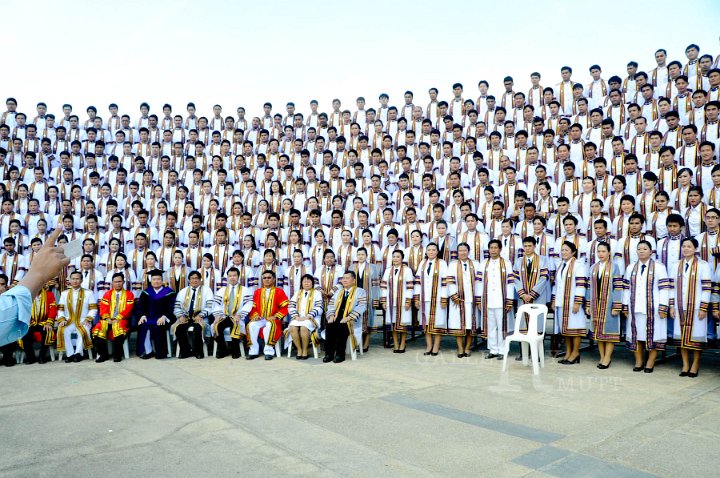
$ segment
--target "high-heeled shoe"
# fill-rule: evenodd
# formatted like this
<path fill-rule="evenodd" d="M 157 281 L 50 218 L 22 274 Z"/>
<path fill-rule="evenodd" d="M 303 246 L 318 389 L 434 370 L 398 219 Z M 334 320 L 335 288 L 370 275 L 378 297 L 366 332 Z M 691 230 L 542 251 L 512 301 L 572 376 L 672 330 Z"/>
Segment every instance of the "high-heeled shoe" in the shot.
<path fill-rule="evenodd" d="M 633 367 L 633 372 L 639 372 L 643 371 L 644 367 L 644 365 L 640 365 L 642 366 L 637 366 Z"/>
<path fill-rule="evenodd" d="M 369 351 L 369 347 L 365 348 L 363 348 L 363 353 L 367 353 Z"/>
<path fill-rule="evenodd" d="M 559 362 L 562 363 L 564 365 L 579 364 L 580 362 L 580 356 L 577 356 L 575 359 L 571 360 L 566 360 L 563 362 Z"/>
<path fill-rule="evenodd" d="M 691 378 L 696 378 L 698 376 L 699 372 L 688 372 L 687 376 Z"/>
<path fill-rule="evenodd" d="M 464 357 L 469 357 L 471 356 L 471 352 L 469 351 L 464 353 Z"/>
<path fill-rule="evenodd" d="M 679 375 L 681 377 L 686 377 L 690 374 L 686 371 L 681 371 Z"/>
<path fill-rule="evenodd" d="M 399 350 L 398 349 L 398 353 L 401 353 L 402 354 L 406 352 L 406 349 L 404 348 Z"/>
<path fill-rule="evenodd" d="M 423 353 L 424 356 L 428 356 L 432 355 L 432 352 L 431 351 L 427 351 Z"/>
<path fill-rule="evenodd" d="M 559 359 L 557 363 L 562 364 L 563 364 L 563 365 L 568 363 L 568 360 L 564 359 L 561 359 L 560 361 Z"/>
<path fill-rule="evenodd" d="M 653 373 L 654 369 L 654 365 L 653 367 L 648 367 L 644 368 L 644 373 Z"/>
<path fill-rule="evenodd" d="M 437 356 L 439 353 L 440 352 L 431 352 L 431 356 Z"/>
<path fill-rule="evenodd" d="M 459 358 L 463 358 L 465 356 L 464 353 L 458 353 L 457 356 Z"/>
<path fill-rule="evenodd" d="M 611 363 L 610 361 L 607 365 L 603 364 L 598 364 L 597 368 L 600 369 L 604 370 L 609 368 Z"/>

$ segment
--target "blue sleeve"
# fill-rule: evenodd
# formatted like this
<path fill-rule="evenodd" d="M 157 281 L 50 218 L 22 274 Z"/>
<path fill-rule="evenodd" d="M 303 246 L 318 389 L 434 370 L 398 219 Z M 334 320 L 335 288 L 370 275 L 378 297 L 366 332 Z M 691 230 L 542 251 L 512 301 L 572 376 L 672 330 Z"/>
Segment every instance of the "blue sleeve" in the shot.
<path fill-rule="evenodd" d="M 29 290 L 25 286 L 17 285 L 0 296 L 0 346 L 14 342 L 22 338 L 27 332 L 29 327 L 32 298 Z"/>

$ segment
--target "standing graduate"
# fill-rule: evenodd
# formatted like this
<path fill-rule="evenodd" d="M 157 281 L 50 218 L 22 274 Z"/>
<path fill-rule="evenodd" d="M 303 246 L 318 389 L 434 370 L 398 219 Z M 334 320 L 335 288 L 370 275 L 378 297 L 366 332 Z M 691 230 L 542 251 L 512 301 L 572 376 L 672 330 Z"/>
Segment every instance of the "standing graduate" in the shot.
<path fill-rule="evenodd" d="M 398 249 L 392 253 L 392 262 L 385 272 L 381 284 L 382 294 L 381 303 L 390 322 L 394 345 L 394 353 L 405 353 L 407 330 L 412 326 L 412 316 L 411 303 L 414 292 L 414 277 L 409 266 L 403 265 L 404 254 L 402 250 Z"/>
<path fill-rule="evenodd" d="M 587 319 L 583 305 L 585 300 L 587 285 L 587 275 L 584 261 L 577 259 L 578 248 L 572 242 L 566 241 L 560 247 L 560 261 L 555 279 L 555 286 L 551 302 L 554 308 L 554 332 L 563 335 L 565 339 L 566 349 L 565 358 L 558 362 L 565 365 L 580 363 L 580 344 L 582 339 L 587 333 Z"/>
<path fill-rule="evenodd" d="M 644 371 L 649 374 L 653 372 L 658 350 L 664 350 L 667 339 L 668 325 L 667 321 L 668 313 L 669 295 L 672 288 L 672 282 L 668 277 L 665 265 L 652 259 L 653 250 L 650 242 L 642 240 L 637 246 L 638 261 L 633 263 L 626 271 L 624 279 L 623 308 L 624 312 L 627 317 L 626 328 L 626 340 L 629 348 L 635 355 L 634 372 Z M 648 350 L 648 360 L 644 363 L 644 351 Z"/>
<path fill-rule="evenodd" d="M 415 277 L 414 299 L 418 310 L 419 321 L 425 333 L 426 341 L 426 350 L 424 355 L 437 356 L 442 335 L 447 325 L 447 310 L 448 304 L 447 283 L 448 267 L 446 262 L 439 257 L 439 249 L 437 243 L 431 242 L 426 247 L 427 258 L 420 263 Z"/>
<path fill-rule="evenodd" d="M 597 262 L 590 267 L 589 278 L 589 285 L 586 291 L 585 304 L 587 315 L 591 318 L 590 326 L 592 338 L 597 341 L 600 354 L 600 361 L 597 366 L 600 370 L 609 368 L 615 344 L 620 341 L 620 314 L 622 307 L 622 297 L 624 282 L 620 267 L 612 260 L 611 245 L 606 242 L 600 242 L 597 246 Z"/>
<path fill-rule="evenodd" d="M 467 243 L 460 243 L 457 248 L 459 258 L 448 266 L 448 288 L 449 304 L 447 326 L 447 333 L 456 336 L 458 352 L 458 356 L 465 356 L 465 350 L 469 352 L 472 342 L 472 337 L 477 335 L 480 323 L 479 308 L 481 301 L 481 294 L 479 275 L 479 262 L 469 259 L 470 247 Z"/>

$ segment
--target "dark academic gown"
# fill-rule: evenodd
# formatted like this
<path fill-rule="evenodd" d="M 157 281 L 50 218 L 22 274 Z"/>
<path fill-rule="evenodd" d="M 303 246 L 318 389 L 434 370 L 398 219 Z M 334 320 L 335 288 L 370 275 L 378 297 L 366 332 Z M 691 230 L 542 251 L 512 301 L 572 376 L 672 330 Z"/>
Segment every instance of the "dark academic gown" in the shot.
<path fill-rule="evenodd" d="M 176 320 L 174 313 L 174 307 L 176 298 L 176 294 L 171 288 L 164 286 L 157 294 L 153 288 L 149 288 L 142 291 L 136 304 L 138 321 L 141 316 L 147 316 L 147 322 L 138 326 L 138 337 L 137 352 L 139 356 L 152 352 L 152 350 L 145 350 L 145 337 L 149 332 L 157 357 L 164 358 L 168 355 L 167 346 L 166 332 L 169 328 Z M 167 317 L 170 322 L 158 327 L 157 320 L 163 316 Z"/>

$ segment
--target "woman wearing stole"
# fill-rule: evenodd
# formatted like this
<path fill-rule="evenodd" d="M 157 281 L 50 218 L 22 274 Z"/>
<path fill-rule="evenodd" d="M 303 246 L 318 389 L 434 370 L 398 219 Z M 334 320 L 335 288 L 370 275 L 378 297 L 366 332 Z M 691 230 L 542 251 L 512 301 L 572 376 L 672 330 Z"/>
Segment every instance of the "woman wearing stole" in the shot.
<path fill-rule="evenodd" d="M 479 327 L 479 310 L 481 295 L 479 275 L 479 262 L 469 259 L 470 246 L 463 242 L 457 246 L 458 260 L 452 262 L 448 268 L 447 284 L 449 300 L 448 316 L 446 333 L 455 336 L 457 341 L 458 356 L 465 356 L 464 350 L 470 350 L 473 336 L 477 335 Z"/>
<path fill-rule="evenodd" d="M 405 353 L 407 331 L 412 325 L 412 314 L 411 305 L 414 288 L 414 277 L 409 267 L 403 264 L 404 255 L 403 251 L 398 249 L 392 253 L 392 264 L 386 270 L 381 283 L 382 294 L 381 304 L 390 322 L 394 345 L 394 353 Z"/>
<path fill-rule="evenodd" d="M 615 344 L 620 341 L 620 313 L 622 308 L 623 278 L 619 266 L 611 260 L 611 246 L 606 242 L 600 242 L 597 247 L 598 262 L 591 266 L 589 277 L 589 285 L 586 291 L 585 311 L 591 320 L 590 327 L 592 338 L 597 341 L 600 354 L 600 360 L 596 367 L 603 370 L 609 368 Z"/>
<path fill-rule="evenodd" d="M 674 282 L 674 288 L 670 300 L 670 316 L 673 320 L 673 339 L 678 340 L 683 364 L 680 376 L 697 377 L 699 368 L 701 351 L 706 346 L 708 311 L 710 303 L 712 287 L 712 274 L 708 263 L 695 257 L 699 245 L 695 238 L 687 238 L 682 241 L 681 250 L 683 259 L 671 268 L 670 277 Z M 689 361 L 690 351 L 694 352 L 691 365 Z"/>
<path fill-rule="evenodd" d="M 629 350 L 633 351 L 635 358 L 634 372 L 644 371 L 649 374 L 653 372 L 658 350 L 664 350 L 667 339 L 667 322 L 669 294 L 672 287 L 672 282 L 668 277 L 666 268 L 661 262 L 657 262 L 651 259 L 653 251 L 651 243 L 643 240 L 637 246 L 638 261 L 631 264 L 625 273 L 623 299 L 623 310 L 627 317 L 626 330 L 626 338 Z M 644 354 L 645 348 L 648 352 L 648 362 L 644 364 Z"/>
<path fill-rule="evenodd" d="M 558 362 L 564 365 L 580 363 L 580 344 L 582 339 L 587 333 L 587 318 L 583 306 L 585 299 L 588 279 L 584 262 L 577 259 L 577 247 L 571 242 L 565 241 L 560 249 L 561 259 L 555 279 L 555 286 L 551 303 L 554 310 L 554 332 L 562 334 L 565 338 L 566 350 L 565 358 Z"/>
<path fill-rule="evenodd" d="M 365 290 L 367 294 L 367 307 L 366 311 L 363 315 L 363 322 L 362 326 L 363 334 L 363 354 L 369 350 L 370 332 L 373 331 L 382 330 L 382 321 L 378 324 L 376 318 L 376 311 L 379 307 L 380 296 L 379 291 L 380 279 L 378 266 L 370 261 L 366 247 L 359 247 L 356 251 L 357 260 L 352 268 L 357 277 L 357 286 Z"/>
<path fill-rule="evenodd" d="M 446 262 L 438 257 L 439 251 L 437 244 L 432 242 L 426 246 L 425 250 L 427 257 L 418 266 L 415 278 L 414 300 L 418 313 L 419 321 L 425 333 L 426 347 L 425 356 L 437 356 L 439 351 L 441 338 L 447 325 L 447 312 L 448 302 L 447 285 L 448 267 Z"/>
<path fill-rule="evenodd" d="M 317 331 L 319 327 L 323 312 L 323 297 L 319 290 L 314 289 L 314 279 L 312 275 L 308 274 L 304 274 L 301 278 L 301 287 L 293 296 L 290 301 L 288 307 L 289 323 L 288 330 L 296 350 L 296 360 L 304 360 L 308 358 L 308 348 L 310 341 L 317 346 L 318 342 L 318 338 Z M 290 341 L 287 341 L 287 346 L 290 347 Z"/>

